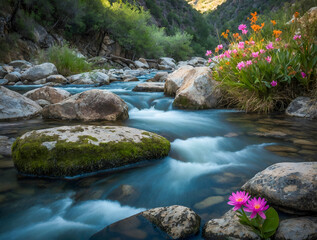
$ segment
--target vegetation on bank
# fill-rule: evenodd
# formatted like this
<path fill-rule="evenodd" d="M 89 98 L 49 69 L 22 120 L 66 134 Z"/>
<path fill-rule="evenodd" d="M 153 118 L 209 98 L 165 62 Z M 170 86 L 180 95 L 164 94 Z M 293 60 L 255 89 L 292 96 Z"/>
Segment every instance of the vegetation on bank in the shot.
<path fill-rule="evenodd" d="M 0 0 L 1 5 L 7 6 L 5 9 L 10 9 L 10 14 L 17 9 L 13 19 L 11 33 L 16 32 L 20 34 L 21 38 L 35 41 L 37 37 L 33 31 L 37 22 L 43 26 L 51 33 L 55 32 L 63 34 L 69 42 L 73 42 L 79 36 L 84 37 L 87 35 L 109 34 L 114 39 L 128 52 L 137 57 L 156 58 L 163 56 L 169 56 L 178 60 L 186 58 L 192 54 L 191 42 L 192 36 L 185 32 L 175 28 L 172 34 L 167 35 L 165 29 L 155 25 L 152 21 L 150 12 L 145 10 L 141 7 L 133 4 L 118 1 L 110 3 L 108 0 L 66 0 L 62 1 L 54 0 Z"/>
<path fill-rule="evenodd" d="M 75 49 L 70 48 L 68 44 L 66 44 L 63 46 L 55 45 L 51 47 L 47 50 L 41 50 L 36 58 L 36 60 L 40 63 L 49 62 L 54 64 L 57 68 L 58 72 L 64 76 L 68 76 L 79 73 L 87 72 L 92 70 L 92 64 L 87 62 L 83 57 L 78 56 L 78 54 Z"/>
<path fill-rule="evenodd" d="M 223 44 L 219 44 L 215 50 L 215 57 L 212 59 L 212 51 L 207 51 L 206 55 L 210 57 L 208 62 L 215 62 L 216 66 L 213 72 L 214 79 L 220 82 L 220 86 L 226 93 L 228 106 L 236 106 L 247 111 L 265 112 L 266 113 L 278 110 L 284 110 L 290 101 L 296 97 L 304 95 L 317 96 L 317 72 L 316 68 L 317 64 L 317 47 L 316 43 L 317 29 L 317 19 L 309 20 L 305 16 L 299 21 L 300 13 L 296 12 L 292 21 L 287 24 L 280 18 L 262 22 L 263 18 L 259 18 L 258 12 L 253 12 L 249 18 L 249 25 L 244 22 L 240 24 L 236 32 L 232 32 L 228 29 L 221 34 L 223 38 Z"/>

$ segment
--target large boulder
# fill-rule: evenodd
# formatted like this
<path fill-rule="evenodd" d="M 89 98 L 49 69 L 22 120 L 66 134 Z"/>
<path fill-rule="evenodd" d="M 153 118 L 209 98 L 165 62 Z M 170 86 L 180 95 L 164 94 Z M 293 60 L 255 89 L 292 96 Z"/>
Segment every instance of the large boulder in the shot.
<path fill-rule="evenodd" d="M 89 121 L 108 120 L 108 121 L 125 120 L 128 118 L 128 107 L 126 103 L 118 96 L 110 91 L 104 90 L 97 90 L 95 89 L 76 94 L 61 102 L 45 107 L 42 114 L 44 118 L 54 119 L 77 120 Z"/>
<path fill-rule="evenodd" d="M 15 83 L 19 81 L 21 77 L 21 74 L 18 72 L 13 72 L 9 73 L 3 78 L 6 79 L 10 82 L 15 82 Z"/>
<path fill-rule="evenodd" d="M 50 63 L 42 63 L 44 64 L 37 65 L 28 69 L 21 75 L 21 79 L 23 80 L 34 81 L 39 80 L 58 73 L 57 70 L 57 69 L 54 64 Z"/>
<path fill-rule="evenodd" d="M 317 239 L 317 217 L 297 217 L 299 218 L 294 218 L 282 220 L 279 225 L 279 227 L 275 235 L 275 240 L 310 240 Z"/>
<path fill-rule="evenodd" d="M 292 101 L 286 110 L 286 114 L 292 116 L 298 117 L 317 118 L 317 100 L 314 100 L 307 97 L 297 97 L 296 99 Z"/>
<path fill-rule="evenodd" d="M 0 120 L 16 119 L 25 118 L 30 118 L 37 115 L 42 111 L 42 107 L 40 107 L 37 103 L 26 97 L 16 92 L 10 90 L 4 87 L 0 87 Z"/>
<path fill-rule="evenodd" d="M 289 162 L 277 163 L 256 174 L 255 176 L 242 186 L 242 189 L 253 195 L 264 197 L 272 204 L 278 207 L 283 211 L 300 213 L 305 212 L 316 213 L 317 211 L 317 167 L 317 162 L 301 162 L 297 163 Z"/>
<path fill-rule="evenodd" d="M 210 68 L 206 67 L 194 67 L 185 65 L 187 66 L 180 67 L 180 68 L 168 76 L 167 80 L 166 80 L 164 92 L 168 95 L 176 95 L 173 105 L 180 108 L 189 109 L 200 109 L 217 108 L 220 97 L 220 91 L 217 87 L 217 82 L 212 79 L 211 72 Z"/>
<path fill-rule="evenodd" d="M 163 231 L 167 233 L 172 239 L 182 239 L 187 238 L 198 233 L 200 226 L 200 217 L 192 210 L 188 208 L 183 206 L 174 205 L 167 207 L 161 207 L 148 210 L 141 213 L 144 217 L 157 226 Z"/>
<path fill-rule="evenodd" d="M 173 58 L 163 57 L 159 59 L 159 63 L 158 68 L 160 70 L 172 70 L 176 68 L 176 64 L 174 59 Z"/>
<path fill-rule="evenodd" d="M 177 91 L 182 85 L 185 80 L 186 79 L 191 75 L 188 75 L 192 72 L 194 72 L 194 67 L 187 65 L 185 65 L 180 68 L 167 76 L 166 82 L 165 84 L 164 93 L 169 96 L 175 96 Z"/>
<path fill-rule="evenodd" d="M 212 219 L 208 221 L 205 225 L 203 229 L 203 235 L 204 239 L 209 240 L 217 239 L 218 240 L 224 240 L 228 239 L 237 240 L 252 240 L 250 239 L 260 240 L 260 236 L 259 238 L 252 230 L 245 226 L 241 224 L 240 225 L 239 219 L 236 212 L 232 210 L 229 210 L 222 218 L 216 219 Z"/>
<path fill-rule="evenodd" d="M 16 168 L 20 173 L 41 176 L 49 176 L 54 177 L 71 176 L 103 170 L 116 168 L 139 162 L 145 160 L 158 159 L 168 155 L 170 148 L 170 144 L 168 140 L 156 134 L 138 129 L 116 126 L 90 126 L 79 125 L 75 126 L 66 126 L 48 129 L 32 131 L 25 134 L 18 138 L 14 143 L 12 147 L 12 157 Z"/>
<path fill-rule="evenodd" d="M 133 90 L 133 91 L 140 92 L 164 92 L 164 85 L 166 85 L 162 82 L 144 82 L 146 83 L 141 83 L 136 86 Z"/>
<path fill-rule="evenodd" d="M 15 68 L 19 68 L 21 69 L 30 67 L 33 65 L 29 62 L 24 60 L 13 60 L 15 61 L 11 61 L 8 65 L 13 67 Z"/>
<path fill-rule="evenodd" d="M 189 76 L 179 89 L 177 90 L 175 99 L 173 105 L 180 108 L 191 109 L 202 109 L 217 108 L 220 97 L 220 91 L 217 87 L 217 82 L 212 79 L 211 70 L 207 67 L 196 67 L 194 72 L 189 74 Z"/>
<path fill-rule="evenodd" d="M 71 84 L 81 85 L 84 84 L 101 84 L 105 85 L 110 84 L 110 80 L 108 75 L 104 73 L 100 72 L 85 72 L 87 73 L 83 73 L 70 76 L 67 78 Z"/>
<path fill-rule="evenodd" d="M 62 89 L 46 86 L 41 88 L 40 88 L 29 91 L 23 95 L 33 100 L 34 101 L 42 99 L 47 101 L 52 104 L 54 104 L 62 101 L 66 99 L 72 95 L 68 92 Z"/>

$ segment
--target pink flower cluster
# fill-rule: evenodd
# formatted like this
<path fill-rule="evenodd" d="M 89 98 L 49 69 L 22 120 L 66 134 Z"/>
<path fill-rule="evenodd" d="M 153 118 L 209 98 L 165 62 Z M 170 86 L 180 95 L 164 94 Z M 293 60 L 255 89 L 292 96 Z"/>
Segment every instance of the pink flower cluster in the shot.
<path fill-rule="evenodd" d="M 247 28 L 248 27 L 244 24 L 240 24 L 238 28 L 241 32 L 242 30 L 242 34 L 246 35 L 248 31 Z"/>
<path fill-rule="evenodd" d="M 294 35 L 293 39 L 295 39 L 293 40 L 301 39 L 301 35 Z"/>
<path fill-rule="evenodd" d="M 264 198 L 260 198 L 256 199 L 257 198 L 250 199 L 251 196 L 247 193 L 243 191 L 238 192 L 238 191 L 236 193 L 232 193 L 232 194 L 229 198 L 229 200 L 228 204 L 234 206 L 234 211 L 238 210 L 244 206 L 244 211 L 247 212 L 251 212 L 250 218 L 253 219 L 257 214 L 264 219 L 266 219 L 266 217 L 264 211 L 266 211 L 269 207 L 269 206 Z"/>
<path fill-rule="evenodd" d="M 205 55 L 207 56 L 211 56 L 212 55 L 212 51 L 211 50 L 207 50 Z"/>
<path fill-rule="evenodd" d="M 271 41 L 266 47 L 267 50 L 274 49 L 273 44 Z"/>
<path fill-rule="evenodd" d="M 242 61 L 238 63 L 237 66 L 237 67 L 240 71 L 241 69 L 246 67 L 246 63 L 245 65 L 244 61 Z"/>
<path fill-rule="evenodd" d="M 246 43 L 242 42 L 239 42 L 238 45 L 239 50 L 240 49 L 244 49 L 244 44 Z"/>
<path fill-rule="evenodd" d="M 223 49 L 223 45 L 221 44 L 216 47 L 220 50 Z"/>

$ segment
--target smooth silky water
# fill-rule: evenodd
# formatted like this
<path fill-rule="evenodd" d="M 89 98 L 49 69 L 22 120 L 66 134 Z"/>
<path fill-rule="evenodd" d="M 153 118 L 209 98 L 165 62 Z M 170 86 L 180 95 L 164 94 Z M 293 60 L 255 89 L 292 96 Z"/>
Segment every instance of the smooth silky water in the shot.
<path fill-rule="evenodd" d="M 173 100 L 162 93 L 141 93 L 131 91 L 135 85 L 152 77 L 155 73 L 139 77 L 140 82 L 115 82 L 102 87 L 69 85 L 61 87 L 73 94 L 95 88 L 110 90 L 126 101 L 129 107 L 129 120 L 122 122 L 95 122 L 90 124 L 99 125 L 117 125 L 133 127 L 155 132 L 169 139 L 171 143 L 170 155 L 164 159 L 151 161 L 112 172 L 107 171 L 92 175 L 66 179 L 39 179 L 19 175 L 14 168 L 11 159 L 0 156 L 0 239 L 47 239 L 69 240 L 74 239 L 86 239 L 109 224 L 128 217 L 150 208 L 177 204 L 192 208 L 202 219 L 202 225 L 211 218 L 219 217 L 231 208 L 227 203 L 227 199 L 231 192 L 239 189 L 246 181 L 271 164 L 288 161 L 317 161 L 317 144 L 300 145 L 295 142 L 299 139 L 305 139 L 312 143 L 317 141 L 317 121 L 286 117 L 285 115 L 269 115 L 248 114 L 232 110 L 211 110 L 193 111 L 177 110 L 172 107 Z M 0 134 L 15 138 L 28 131 L 58 126 L 79 124 L 78 122 L 48 121 L 37 118 L 28 120 L 0 122 Z M 134 190 L 132 196 L 127 197 L 115 193 L 121 185 L 131 185 Z M 142 239 L 165 239 L 164 235 L 159 235 L 147 226 L 143 227 L 149 229 Z M 18 86 L 10 88 L 21 93 L 40 86 Z M 122 235 L 120 239 L 129 239 L 128 235 Z M 201 233 L 194 239 L 201 239 Z M 274 149 L 273 153 L 265 148 Z"/>

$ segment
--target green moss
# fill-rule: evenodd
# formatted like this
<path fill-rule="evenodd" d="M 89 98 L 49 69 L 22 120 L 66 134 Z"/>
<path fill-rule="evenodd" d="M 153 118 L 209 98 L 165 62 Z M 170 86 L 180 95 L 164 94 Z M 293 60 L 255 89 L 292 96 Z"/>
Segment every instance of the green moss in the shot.
<path fill-rule="evenodd" d="M 181 96 L 179 96 L 174 100 L 173 105 L 176 107 L 184 109 L 196 109 L 194 110 L 203 109 L 208 109 L 208 107 L 207 105 L 203 105 L 193 104 L 188 98 Z"/>
<path fill-rule="evenodd" d="M 150 136 L 150 133 L 148 132 L 142 132 L 142 135 Z"/>
<path fill-rule="evenodd" d="M 82 132 L 86 130 L 82 127 L 77 127 L 70 130 L 71 133 Z"/>
<path fill-rule="evenodd" d="M 100 145 L 90 144 L 88 140 L 97 141 L 97 139 L 88 135 L 79 137 L 78 142 L 67 142 L 64 140 L 58 140 L 58 136 L 49 137 L 41 135 L 36 138 L 34 134 L 29 137 L 24 139 L 18 138 L 12 146 L 12 153 L 13 160 L 18 171 L 27 174 L 46 176 L 72 176 L 84 173 L 91 172 L 103 169 L 110 169 L 138 162 L 143 160 L 158 159 L 168 155 L 170 148 L 170 144 L 168 140 L 158 135 L 154 135 L 142 138 L 140 142 L 130 142 L 132 141 L 100 143 Z M 42 143 L 52 141 L 57 141 L 54 149 L 48 150 Z"/>

